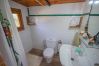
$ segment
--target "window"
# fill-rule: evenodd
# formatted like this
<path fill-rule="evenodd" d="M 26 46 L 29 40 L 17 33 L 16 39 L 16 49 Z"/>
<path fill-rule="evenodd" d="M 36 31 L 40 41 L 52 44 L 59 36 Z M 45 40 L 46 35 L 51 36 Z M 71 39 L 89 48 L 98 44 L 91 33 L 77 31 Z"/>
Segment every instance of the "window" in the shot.
<path fill-rule="evenodd" d="M 21 10 L 20 9 L 12 8 L 11 7 L 12 14 L 15 21 L 15 23 L 18 29 L 18 31 L 20 31 L 24 30 L 23 22 L 22 17 Z"/>

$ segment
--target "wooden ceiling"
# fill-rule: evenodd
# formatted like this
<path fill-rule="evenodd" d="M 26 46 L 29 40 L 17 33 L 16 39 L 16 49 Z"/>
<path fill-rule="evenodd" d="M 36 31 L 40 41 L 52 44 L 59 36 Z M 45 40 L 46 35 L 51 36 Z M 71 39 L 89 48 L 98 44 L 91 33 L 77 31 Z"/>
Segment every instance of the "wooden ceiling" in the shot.
<path fill-rule="evenodd" d="M 59 4 L 68 3 L 73 3 L 80 2 L 84 2 L 86 0 L 11 0 L 14 1 L 28 7 L 32 6 L 36 6 L 47 5 Z"/>

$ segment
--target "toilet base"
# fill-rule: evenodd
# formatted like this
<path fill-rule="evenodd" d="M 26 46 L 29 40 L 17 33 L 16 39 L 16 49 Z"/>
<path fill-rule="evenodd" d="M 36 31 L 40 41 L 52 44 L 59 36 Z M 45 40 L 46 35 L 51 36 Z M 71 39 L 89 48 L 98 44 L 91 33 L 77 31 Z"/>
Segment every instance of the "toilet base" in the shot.
<path fill-rule="evenodd" d="M 52 48 L 46 48 L 43 53 L 43 56 L 47 63 L 51 63 L 52 60 L 54 55 L 54 49 Z"/>
<path fill-rule="evenodd" d="M 53 58 L 45 58 L 45 59 L 47 63 L 51 63 Z"/>

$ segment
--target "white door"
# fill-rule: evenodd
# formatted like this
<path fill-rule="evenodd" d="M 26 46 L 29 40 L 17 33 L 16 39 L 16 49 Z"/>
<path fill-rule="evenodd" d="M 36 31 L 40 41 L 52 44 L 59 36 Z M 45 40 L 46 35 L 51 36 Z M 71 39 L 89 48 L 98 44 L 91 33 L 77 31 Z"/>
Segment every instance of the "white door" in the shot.
<path fill-rule="evenodd" d="M 8 44 L 4 33 L 3 30 L 3 29 L 1 25 L 1 21 L 0 24 L 0 53 L 4 60 L 7 66 L 16 66 L 16 63 L 12 53 L 11 54 L 10 48 Z"/>

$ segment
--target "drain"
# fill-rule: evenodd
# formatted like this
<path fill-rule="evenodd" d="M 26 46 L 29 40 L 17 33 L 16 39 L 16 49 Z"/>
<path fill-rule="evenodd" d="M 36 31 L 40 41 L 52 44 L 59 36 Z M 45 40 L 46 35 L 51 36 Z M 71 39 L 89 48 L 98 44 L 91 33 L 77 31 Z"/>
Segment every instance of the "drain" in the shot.
<path fill-rule="evenodd" d="M 74 61 L 74 58 L 71 58 L 72 61 Z"/>

